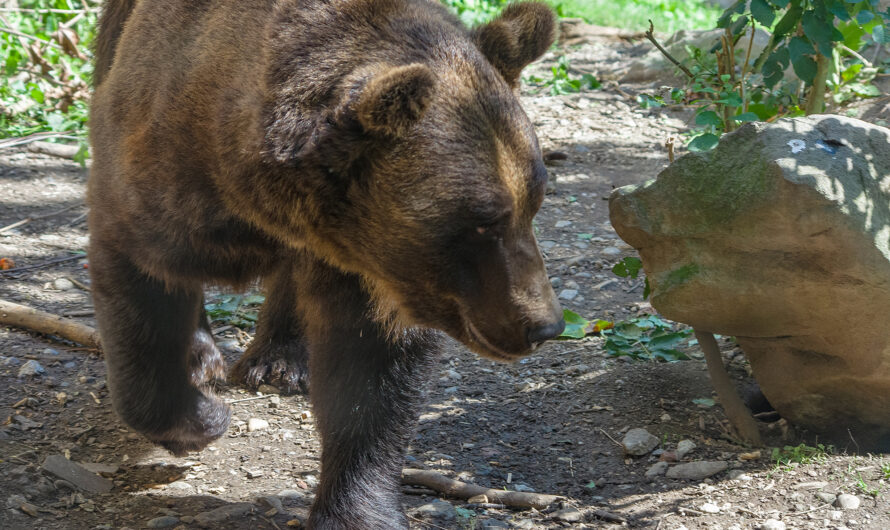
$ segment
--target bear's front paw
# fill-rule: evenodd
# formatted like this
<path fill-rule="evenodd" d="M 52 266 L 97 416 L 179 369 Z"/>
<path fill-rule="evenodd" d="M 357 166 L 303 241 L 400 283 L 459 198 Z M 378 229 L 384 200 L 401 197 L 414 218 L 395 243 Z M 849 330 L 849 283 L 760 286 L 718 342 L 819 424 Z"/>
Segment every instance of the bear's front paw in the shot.
<path fill-rule="evenodd" d="M 229 378 L 232 383 L 244 385 L 251 389 L 255 389 L 264 383 L 277 387 L 283 394 L 304 393 L 308 392 L 309 379 L 308 372 L 307 353 L 302 343 L 295 341 L 284 345 L 266 344 L 260 345 L 255 342 L 250 345 L 247 351 L 233 367 Z"/>
<path fill-rule="evenodd" d="M 184 456 L 188 453 L 200 450 L 224 434 L 228 427 L 231 417 L 231 409 L 223 402 L 216 398 L 198 394 L 190 407 L 191 411 L 184 414 L 175 422 L 171 428 L 159 433 L 145 433 L 146 437 L 154 443 L 163 447 L 178 457 Z"/>
<path fill-rule="evenodd" d="M 189 377 L 193 385 L 199 388 L 209 384 L 215 380 L 225 381 L 225 362 L 210 333 L 203 329 L 199 329 L 194 333 L 188 359 Z"/>

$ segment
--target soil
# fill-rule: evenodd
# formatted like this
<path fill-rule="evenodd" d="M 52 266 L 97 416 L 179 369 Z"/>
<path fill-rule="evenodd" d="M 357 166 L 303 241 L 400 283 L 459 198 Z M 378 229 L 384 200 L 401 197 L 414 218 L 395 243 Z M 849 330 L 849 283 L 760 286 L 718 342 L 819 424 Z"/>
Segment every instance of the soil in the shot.
<path fill-rule="evenodd" d="M 564 502 L 540 511 L 471 504 L 418 488 L 406 488 L 403 500 L 413 528 L 596 528 L 619 524 L 639 528 L 890 528 L 889 467 L 882 456 L 856 454 L 855 440 L 812 458 L 798 451 L 796 462 L 777 467 L 769 448 L 755 452 L 734 441 L 721 408 L 706 401 L 714 398 L 701 355 L 676 363 L 643 362 L 606 355 L 601 336 L 552 343 L 534 356 L 512 365 L 496 364 L 467 353 L 459 344 L 449 342 L 429 391 L 417 435 L 406 457 L 406 466 L 434 470 L 454 478 L 500 489 L 531 490 L 565 496 Z M 235 417 L 228 434 L 200 453 L 177 459 L 126 429 L 112 413 L 101 353 L 18 329 L 0 326 L 0 528 L 93 529 L 162 527 L 265 528 L 298 527 L 308 512 L 319 471 L 319 443 L 306 397 L 249 392 L 237 387 L 220 387 L 221 396 L 232 403 Z M 556 291 L 563 293 L 565 307 L 587 317 L 619 321 L 653 311 L 642 298 L 640 281 L 619 279 L 609 270 L 622 257 L 634 255 L 610 227 L 606 200 L 613 188 L 650 179 L 667 165 L 666 139 L 685 131 L 692 114 L 686 109 L 641 109 L 633 97 L 658 85 L 621 85 L 609 80 L 633 57 L 648 49 L 646 43 L 594 37 L 567 51 L 575 75 L 588 71 L 607 81 L 602 89 L 555 97 L 523 88 L 523 103 L 537 126 L 544 150 L 555 151 L 550 169 L 555 185 L 536 221 Z M 14 260 L 16 266 L 45 265 L 16 273 L 0 274 L 0 297 L 93 325 L 89 287 L 84 192 L 87 171 L 72 162 L 19 149 L 0 151 L 0 227 L 31 217 L 32 221 L 0 233 L 0 257 Z M 109 493 L 89 493 L 41 468 L 47 458 L 58 454 L 77 462 L 106 464 L 101 470 L 113 487 Z M 680 440 L 691 440 L 695 447 L 682 462 L 721 461 L 726 469 L 709 477 L 690 480 L 644 475 L 660 459 L 674 467 Z M 771 446 L 819 443 L 768 412 L 762 425 Z M 633 428 L 643 428 L 657 438 L 657 449 L 642 456 L 626 456 L 619 442 Z M 216 335 L 232 364 L 253 333 L 217 323 Z M 720 341 L 728 365 L 741 386 L 749 385 L 744 355 L 727 339 Z M 832 504 L 835 494 L 852 494 L 860 501 L 857 509 L 843 509 Z M 40 362 L 45 374 L 19 377 L 20 368 L 29 360 Z M 552 53 L 531 70 L 547 73 L 557 55 Z M 208 512 L 222 506 L 226 512 L 217 523 L 207 522 Z M 269 425 L 249 430 L 250 419 L 264 419 Z M 208 302 L 219 300 L 222 291 L 209 289 Z"/>

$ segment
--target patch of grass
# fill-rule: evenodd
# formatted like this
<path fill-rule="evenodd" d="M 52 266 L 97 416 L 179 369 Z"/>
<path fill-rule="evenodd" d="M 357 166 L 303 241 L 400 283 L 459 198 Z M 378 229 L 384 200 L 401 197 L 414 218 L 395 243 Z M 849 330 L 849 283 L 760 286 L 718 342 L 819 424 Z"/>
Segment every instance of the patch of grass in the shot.
<path fill-rule="evenodd" d="M 681 29 L 710 29 L 714 27 L 718 18 L 722 11 L 703 0 L 543 0 L 552 6 L 561 17 L 581 18 L 592 24 L 624 28 L 643 31 L 648 28 L 648 20 L 652 19 L 658 31 L 671 32 Z M 456 12 L 463 22 L 472 26 L 486 22 L 495 16 L 509 2 L 506 0 L 439 0 Z"/>
<path fill-rule="evenodd" d="M 782 448 L 773 448 L 772 453 L 772 459 L 776 464 L 776 468 L 785 470 L 789 470 L 793 467 L 792 464 L 801 464 L 820 463 L 824 462 L 829 454 L 834 450 L 833 446 L 826 446 L 822 444 L 818 444 L 814 447 L 803 444 L 796 446 L 786 446 Z"/>
<path fill-rule="evenodd" d="M 525 78 L 525 82 L 530 85 L 537 88 L 532 90 L 539 92 L 549 87 L 549 94 L 554 96 L 559 95 L 578 92 L 584 89 L 597 89 L 601 87 L 600 83 L 592 74 L 582 74 L 579 78 L 574 78 L 569 74 L 570 64 L 568 58 L 564 55 L 559 57 L 555 66 L 551 67 L 551 78 L 541 78 L 533 76 Z"/>
<path fill-rule="evenodd" d="M 857 479 L 856 486 L 861 492 L 865 494 L 873 497 L 877 497 L 880 493 L 880 488 L 872 487 L 866 483 L 861 474 L 862 473 L 857 473 Z"/>
<path fill-rule="evenodd" d="M 890 463 L 884 463 L 882 462 L 880 466 L 881 473 L 881 477 L 885 480 L 890 480 Z"/>

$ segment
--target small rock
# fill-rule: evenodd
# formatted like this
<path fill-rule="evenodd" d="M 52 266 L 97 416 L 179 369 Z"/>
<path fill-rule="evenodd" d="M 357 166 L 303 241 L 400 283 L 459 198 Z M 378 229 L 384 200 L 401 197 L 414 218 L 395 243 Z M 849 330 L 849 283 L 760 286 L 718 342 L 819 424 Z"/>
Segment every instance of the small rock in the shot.
<path fill-rule="evenodd" d="M 455 370 L 454 369 L 450 369 L 446 371 L 446 377 L 453 380 L 461 380 L 462 378 L 461 374 Z"/>
<path fill-rule="evenodd" d="M 838 521 L 842 519 L 843 517 L 843 512 L 838 510 L 833 510 L 829 512 L 829 516 L 831 520 Z"/>
<path fill-rule="evenodd" d="M 794 487 L 797 489 L 810 490 L 816 490 L 824 488 L 829 484 L 823 481 L 815 481 L 813 482 L 806 482 L 798 484 Z"/>
<path fill-rule="evenodd" d="M 820 491 L 815 493 L 816 498 L 817 498 L 823 502 L 829 504 L 834 504 L 837 499 L 837 495 L 829 492 Z"/>
<path fill-rule="evenodd" d="M 568 507 L 557 511 L 553 513 L 553 518 L 559 521 L 566 522 L 579 522 L 583 520 L 583 514 L 576 508 L 572 507 Z"/>
<path fill-rule="evenodd" d="M 46 458 L 42 467 L 46 471 L 70 483 L 79 488 L 92 493 L 107 493 L 112 489 L 113 485 L 111 481 L 99 476 L 80 465 L 67 459 L 61 455 L 51 455 Z"/>
<path fill-rule="evenodd" d="M 672 420 L 671 416 L 667 413 L 665 413 L 661 415 L 660 420 L 662 422 L 669 422 Z"/>
<path fill-rule="evenodd" d="M 670 465 L 666 462 L 657 462 L 650 467 L 645 473 L 645 477 L 652 478 L 659 476 L 664 475 Z"/>
<path fill-rule="evenodd" d="M 555 290 L 561 288 L 563 284 L 562 278 L 555 276 L 549 279 L 552 287 Z"/>
<path fill-rule="evenodd" d="M 494 519 L 485 519 L 479 524 L 479 528 L 483 530 L 490 529 L 506 528 L 510 528 L 511 526 L 509 523 L 502 521 Z"/>
<path fill-rule="evenodd" d="M 253 479 L 262 477 L 265 473 L 261 470 L 257 469 L 247 469 L 245 471 L 248 479 Z"/>
<path fill-rule="evenodd" d="M 530 519 L 520 519 L 512 521 L 513 528 L 523 530 L 532 530 L 537 527 L 536 523 Z"/>
<path fill-rule="evenodd" d="M 569 280 L 564 284 L 567 289 L 577 290 L 581 289 L 578 283 L 573 280 Z"/>
<path fill-rule="evenodd" d="M 545 241 L 539 241 L 538 246 L 543 249 L 547 250 L 551 249 L 556 246 L 557 246 L 557 242 L 548 240 L 543 240 Z"/>
<path fill-rule="evenodd" d="M 270 495 L 257 498 L 256 502 L 264 511 L 275 510 L 277 514 L 284 511 L 282 502 L 278 496 L 272 496 Z"/>
<path fill-rule="evenodd" d="M 849 494 L 841 494 L 837 496 L 834 504 L 835 506 L 844 510 L 854 510 L 859 508 L 861 500 L 857 496 Z"/>
<path fill-rule="evenodd" d="M 608 246 L 610 247 L 606 247 L 601 250 L 601 254 L 605 255 L 606 256 L 617 256 L 621 254 L 621 250 L 616 247 L 612 246 Z"/>
<path fill-rule="evenodd" d="M 555 223 L 555 228 L 564 228 L 569 226 L 573 223 L 572 222 L 567 220 L 560 220 Z"/>
<path fill-rule="evenodd" d="M 281 403 L 281 399 L 278 395 L 275 395 L 271 396 L 268 403 L 268 407 L 271 408 L 276 409 L 280 407 Z"/>
<path fill-rule="evenodd" d="M 559 299 L 572 300 L 576 298 L 578 294 L 578 291 L 573 289 L 563 289 L 559 295 Z"/>
<path fill-rule="evenodd" d="M 269 424 L 266 420 L 258 418 L 250 418 L 248 421 L 248 431 L 251 432 L 267 429 L 269 428 Z"/>
<path fill-rule="evenodd" d="M 180 521 L 185 524 L 192 524 L 195 520 L 196 519 L 192 516 L 182 516 L 181 518 L 180 516 Z"/>
<path fill-rule="evenodd" d="M 714 514 L 718 513 L 721 511 L 719 506 L 713 503 L 704 503 L 699 507 L 700 511 L 707 513 Z"/>
<path fill-rule="evenodd" d="M 268 384 L 262 384 L 256 389 L 263 394 L 280 394 L 280 390 L 276 387 Z"/>
<path fill-rule="evenodd" d="M 728 477 L 730 480 L 743 481 L 749 481 L 753 479 L 753 478 L 742 470 L 738 469 L 733 469 L 728 472 Z"/>
<path fill-rule="evenodd" d="M 676 452 L 678 460 L 682 460 L 687 454 L 696 448 L 696 444 L 690 440 L 684 439 L 679 442 L 677 446 Z"/>
<path fill-rule="evenodd" d="M 760 524 L 758 528 L 760 530 L 784 530 L 787 528 L 785 523 L 775 519 L 769 519 L 764 522 Z"/>
<path fill-rule="evenodd" d="M 646 455 L 659 445 L 659 439 L 644 429 L 640 428 L 635 428 L 628 431 L 622 441 L 622 444 L 627 454 L 638 456 Z"/>
<path fill-rule="evenodd" d="M 454 507 L 451 503 L 437 499 L 435 499 L 430 503 L 422 505 L 416 509 L 417 513 L 428 516 L 448 520 L 454 519 L 456 515 Z"/>
<path fill-rule="evenodd" d="M 727 469 L 728 465 L 726 461 L 699 461 L 678 465 L 669 469 L 666 474 L 667 478 L 677 479 L 700 480 L 714 475 Z"/>
<path fill-rule="evenodd" d="M 18 377 L 32 377 L 42 375 L 46 373 L 45 369 L 40 363 L 35 360 L 29 360 L 20 367 L 18 373 Z"/>
<path fill-rule="evenodd" d="M 162 516 L 149 520 L 146 524 L 146 528 L 166 528 L 174 526 L 180 522 L 179 518 L 172 516 Z"/>
<path fill-rule="evenodd" d="M 115 464 L 102 463 L 80 462 L 79 464 L 86 469 L 94 473 L 101 475 L 112 475 L 116 474 L 119 470 L 119 466 Z"/>
<path fill-rule="evenodd" d="M 65 290 L 69 290 L 75 287 L 73 283 L 69 280 L 65 278 L 58 278 L 51 283 L 55 289 L 64 291 Z"/>
<path fill-rule="evenodd" d="M 220 524 L 230 520 L 254 512 L 254 505 L 250 503 L 234 503 L 236 504 L 225 505 L 213 510 L 196 515 L 194 522 L 200 526 L 210 528 L 219 528 Z"/>
<path fill-rule="evenodd" d="M 302 500 L 306 498 L 306 494 L 302 492 L 296 490 L 290 489 L 285 489 L 277 493 L 276 496 L 282 499 L 295 500 Z"/>
<path fill-rule="evenodd" d="M 177 491 L 186 492 L 191 492 L 194 488 L 192 485 L 184 481 L 175 481 L 170 483 L 165 486 L 169 489 Z"/>
<path fill-rule="evenodd" d="M 0 360 L 0 366 L 17 366 L 22 362 L 18 358 L 14 357 L 2 357 Z"/>
<path fill-rule="evenodd" d="M 313 475 L 309 474 L 311 475 L 306 475 L 303 479 L 308 486 L 308 487 L 313 489 L 317 487 L 319 482 L 317 477 Z"/>

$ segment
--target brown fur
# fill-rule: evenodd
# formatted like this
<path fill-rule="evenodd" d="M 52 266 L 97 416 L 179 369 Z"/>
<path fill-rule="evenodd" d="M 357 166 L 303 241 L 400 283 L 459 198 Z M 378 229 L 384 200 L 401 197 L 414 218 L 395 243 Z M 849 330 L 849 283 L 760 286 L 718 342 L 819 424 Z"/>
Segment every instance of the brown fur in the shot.
<path fill-rule="evenodd" d="M 272 381 L 294 390 L 304 386 L 311 371 L 310 391 L 323 440 L 322 479 L 310 524 L 317 528 L 391 528 L 405 525 L 398 501 L 397 479 L 401 453 L 409 438 L 418 392 L 437 339 L 428 328 L 442 329 L 482 355 L 509 361 L 529 353 L 537 344 L 561 332 L 563 324 L 532 230 L 532 218 L 542 202 L 547 178 L 535 135 L 513 92 L 521 68 L 545 51 L 553 39 L 554 17 L 547 7 L 534 3 L 514 4 L 490 24 L 470 33 L 439 5 L 426 0 L 232 0 L 189 2 L 182 0 L 107 0 L 97 42 L 97 86 L 90 119 L 94 158 L 89 187 L 92 273 L 96 308 L 116 411 L 133 427 L 176 453 L 199 449 L 226 429 L 229 411 L 202 386 L 220 370 L 219 356 L 201 323 L 201 287 L 206 281 L 239 285 L 262 276 L 269 291 L 254 344 L 233 370 L 241 382 Z"/>

